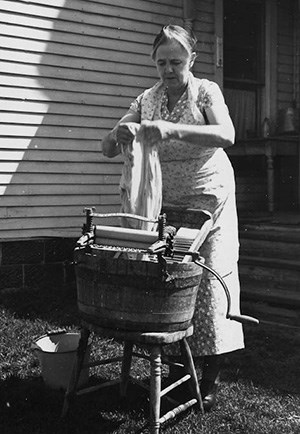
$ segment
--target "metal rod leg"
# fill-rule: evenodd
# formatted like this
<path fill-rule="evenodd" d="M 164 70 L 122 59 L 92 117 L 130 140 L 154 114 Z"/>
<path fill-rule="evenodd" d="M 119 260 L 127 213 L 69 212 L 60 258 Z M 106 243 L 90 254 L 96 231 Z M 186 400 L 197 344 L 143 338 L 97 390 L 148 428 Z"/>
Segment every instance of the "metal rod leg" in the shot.
<path fill-rule="evenodd" d="M 121 374 L 120 395 L 124 398 L 126 396 L 127 388 L 129 380 L 130 372 L 132 357 L 133 343 L 125 341 L 124 345 L 124 349 Z"/>
<path fill-rule="evenodd" d="M 198 404 L 198 408 L 202 414 L 204 413 L 203 404 L 198 381 L 197 374 L 195 368 L 191 351 L 187 341 L 184 337 L 180 342 L 180 346 L 182 357 L 183 357 L 185 370 L 191 375 L 191 381 L 189 381 L 190 388 L 193 395 L 197 400 Z"/>
<path fill-rule="evenodd" d="M 80 338 L 75 358 L 74 363 L 69 382 L 65 395 L 61 417 L 64 418 L 68 413 L 71 401 L 74 397 L 76 393 L 77 387 L 85 356 L 86 351 L 87 349 L 90 332 L 88 329 L 84 328 L 80 330 Z"/>
<path fill-rule="evenodd" d="M 151 434 L 159 434 L 160 422 L 159 423 L 160 415 L 160 405 L 161 383 L 161 369 L 162 365 L 161 360 L 161 346 L 155 345 L 151 347 L 150 362 L 151 366 L 150 370 L 151 374 L 150 385 L 150 420 L 149 425 Z"/>

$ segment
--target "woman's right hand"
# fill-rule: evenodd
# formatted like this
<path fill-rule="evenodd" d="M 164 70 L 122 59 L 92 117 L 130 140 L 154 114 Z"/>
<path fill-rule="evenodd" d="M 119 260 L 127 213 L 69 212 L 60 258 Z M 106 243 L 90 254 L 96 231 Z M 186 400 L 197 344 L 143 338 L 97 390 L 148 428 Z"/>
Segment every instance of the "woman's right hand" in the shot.
<path fill-rule="evenodd" d="M 140 117 L 136 112 L 129 111 L 109 133 L 103 138 L 102 143 L 102 149 L 103 155 L 109 158 L 112 158 L 120 154 L 122 151 L 123 146 L 131 144 L 140 126 Z"/>
<path fill-rule="evenodd" d="M 140 127 L 140 124 L 132 122 L 128 122 L 126 123 L 121 123 L 117 128 L 116 137 L 118 145 L 119 144 L 123 146 L 127 146 L 131 144 L 133 141 Z"/>

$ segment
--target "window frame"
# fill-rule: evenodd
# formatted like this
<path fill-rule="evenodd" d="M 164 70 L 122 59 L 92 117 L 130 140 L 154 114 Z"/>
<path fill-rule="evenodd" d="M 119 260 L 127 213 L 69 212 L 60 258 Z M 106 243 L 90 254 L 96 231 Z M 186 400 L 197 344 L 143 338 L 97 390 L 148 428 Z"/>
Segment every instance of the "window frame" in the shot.
<path fill-rule="evenodd" d="M 267 64 L 267 34 L 268 30 L 267 25 L 268 20 L 267 20 L 269 8 L 269 3 L 273 0 L 267 0 L 266 2 L 263 0 L 242 0 L 248 2 L 246 3 L 257 4 L 261 8 L 260 33 L 257 59 L 258 65 L 258 70 L 257 79 L 240 78 L 225 76 L 225 69 L 223 69 L 223 79 L 224 89 L 237 89 L 254 91 L 256 104 L 255 105 L 255 123 L 253 132 L 254 136 L 259 136 L 261 131 L 260 125 L 261 127 L 262 120 L 265 116 L 267 103 L 266 102 Z M 226 15 L 225 4 L 226 0 L 224 0 L 223 9 L 224 29 L 223 27 L 224 46 L 226 46 L 225 27 L 225 13 Z M 226 62 L 226 50 L 224 47 L 224 63 Z M 246 130 L 242 134 L 246 136 Z"/>

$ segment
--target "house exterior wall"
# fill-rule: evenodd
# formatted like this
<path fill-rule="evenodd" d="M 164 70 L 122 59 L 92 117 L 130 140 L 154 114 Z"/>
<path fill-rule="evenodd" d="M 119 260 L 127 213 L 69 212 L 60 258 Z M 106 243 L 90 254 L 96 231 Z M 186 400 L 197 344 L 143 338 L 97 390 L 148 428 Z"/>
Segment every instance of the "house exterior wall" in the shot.
<path fill-rule="evenodd" d="M 217 74 L 215 58 L 215 52 L 216 40 L 215 36 L 216 32 L 216 17 L 215 0 L 202 0 L 200 1 L 195 1 L 195 12 L 193 24 L 193 30 L 198 40 L 197 51 L 197 58 L 194 67 L 193 72 L 195 76 L 212 80 L 218 81 L 219 85 L 223 83 L 217 78 Z"/>
<path fill-rule="evenodd" d="M 116 212 L 120 205 L 118 186 L 122 164 L 121 157 L 110 160 L 103 157 L 101 150 L 101 139 L 126 111 L 131 101 L 146 88 L 152 86 L 157 80 L 156 70 L 149 55 L 154 36 L 165 23 L 184 24 L 183 0 L 88 0 L 3 0 L 0 5 L 1 47 L 0 82 L 1 113 L 0 126 L 0 288 L 31 285 L 38 275 L 47 281 L 52 272 L 66 282 L 70 274 L 72 247 L 80 234 L 84 220 L 83 207 L 95 206 L 98 212 Z M 199 40 L 199 55 L 195 65 L 195 75 L 214 78 L 214 25 L 215 0 L 200 0 L 191 19 Z"/>
<path fill-rule="evenodd" d="M 145 88 L 151 86 L 156 81 L 156 72 L 149 56 L 153 35 L 158 32 L 162 24 L 171 20 L 181 23 L 182 13 L 181 1 L 124 1 L 40 0 L 28 1 L 2 1 L 0 6 L 1 32 L 1 125 L 0 152 L 1 165 L 0 174 L 0 239 L 16 239 L 40 236 L 75 236 L 82 223 L 82 210 L 84 206 L 96 206 L 100 212 L 116 211 L 119 207 L 118 183 L 121 163 L 117 158 L 113 161 L 103 158 L 101 151 L 101 139 L 127 109 L 131 100 Z"/>
<path fill-rule="evenodd" d="M 156 70 L 149 56 L 153 37 L 165 23 L 192 25 L 198 40 L 198 55 L 194 68 L 195 75 L 217 81 L 221 87 L 223 79 L 222 56 L 222 1 L 214 0 L 162 0 L 31 0 L 3 0 L 0 4 L 1 49 L 0 78 L 1 117 L 0 122 L 0 249 L 0 264 L 10 267 L 8 273 L 14 274 L 14 261 L 5 243 L 24 241 L 49 238 L 75 240 L 79 235 L 84 218 L 83 207 L 95 206 L 98 212 L 118 211 L 120 204 L 118 186 L 122 164 L 120 156 L 112 160 L 103 157 L 101 150 L 101 139 L 126 111 L 131 101 L 146 88 L 152 86 L 157 79 Z M 295 69 L 294 0 L 277 0 L 277 32 L 276 57 L 279 63 L 276 78 L 276 110 L 289 107 L 295 95 L 299 97 L 299 87 L 294 86 L 300 71 Z M 249 164 L 241 157 L 236 157 L 234 163 L 237 175 L 237 196 L 239 209 L 266 205 L 264 169 L 250 179 L 238 168 Z M 185 6 L 193 6 L 190 17 L 185 17 Z M 48 260 L 46 256 L 39 259 L 41 267 Z M 23 272 L 21 281 L 27 280 Z M 297 47 L 299 57 L 299 39 Z"/>
<path fill-rule="evenodd" d="M 0 240 L 50 236 L 72 237 L 77 235 L 82 221 L 82 209 L 86 206 L 95 206 L 99 212 L 110 212 L 119 210 L 118 183 L 122 164 L 121 159 L 107 160 L 101 154 L 101 139 L 125 112 L 133 98 L 156 81 L 156 70 L 149 56 L 153 37 L 165 23 L 183 24 L 183 2 L 179 0 L 150 1 L 132 0 L 125 1 L 109 0 L 36 0 L 29 2 L 21 0 L 2 1 L 0 6 L 1 40 L 1 76 L 0 193 Z M 200 39 L 199 54 L 195 67 L 195 73 L 210 78 L 214 77 L 214 0 L 197 1 L 195 31 Z"/>

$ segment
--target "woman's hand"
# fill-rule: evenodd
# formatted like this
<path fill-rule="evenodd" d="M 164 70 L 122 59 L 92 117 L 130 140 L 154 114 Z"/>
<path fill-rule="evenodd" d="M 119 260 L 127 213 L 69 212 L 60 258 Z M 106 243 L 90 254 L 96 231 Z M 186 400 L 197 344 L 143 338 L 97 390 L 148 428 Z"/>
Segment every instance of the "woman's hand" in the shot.
<path fill-rule="evenodd" d="M 152 121 L 146 120 L 142 122 L 140 128 L 137 135 L 137 140 L 141 140 L 149 145 L 154 145 L 158 142 L 170 138 L 171 132 L 171 123 L 166 121 L 160 120 Z"/>
<path fill-rule="evenodd" d="M 117 142 L 118 143 L 123 146 L 127 146 L 131 144 L 137 133 L 140 127 L 140 124 L 132 122 L 128 122 L 126 123 L 122 123 L 118 126 L 116 134 L 116 138 Z"/>

